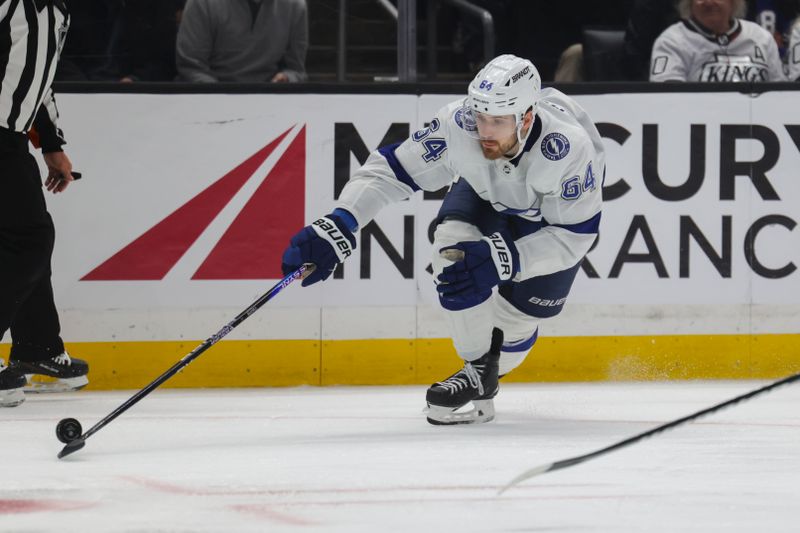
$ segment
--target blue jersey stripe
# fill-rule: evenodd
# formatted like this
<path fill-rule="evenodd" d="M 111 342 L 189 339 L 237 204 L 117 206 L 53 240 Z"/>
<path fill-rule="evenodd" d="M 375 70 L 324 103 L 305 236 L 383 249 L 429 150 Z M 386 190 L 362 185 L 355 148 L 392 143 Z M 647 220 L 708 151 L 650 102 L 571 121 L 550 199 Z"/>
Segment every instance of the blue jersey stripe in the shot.
<path fill-rule="evenodd" d="M 585 234 L 595 234 L 599 232 L 599 225 L 601 217 L 601 213 L 597 213 L 596 215 L 586 221 L 574 224 L 550 224 L 553 226 L 565 229 L 574 233 Z"/>
<path fill-rule="evenodd" d="M 387 145 L 379 148 L 378 152 L 385 157 L 390 167 L 398 180 L 407 185 L 414 191 L 419 191 L 421 189 L 406 171 L 395 155 L 395 150 L 401 143 Z"/>
<path fill-rule="evenodd" d="M 503 352 L 511 353 L 518 352 L 527 352 L 532 348 L 536 341 L 538 337 L 538 327 L 531 337 L 522 341 L 518 342 L 514 344 L 504 344 L 502 348 Z"/>
<path fill-rule="evenodd" d="M 355 233 L 358 229 L 358 224 L 354 216 L 348 211 L 342 208 L 335 208 L 332 214 L 337 216 L 341 218 L 345 225 L 351 232 Z"/>

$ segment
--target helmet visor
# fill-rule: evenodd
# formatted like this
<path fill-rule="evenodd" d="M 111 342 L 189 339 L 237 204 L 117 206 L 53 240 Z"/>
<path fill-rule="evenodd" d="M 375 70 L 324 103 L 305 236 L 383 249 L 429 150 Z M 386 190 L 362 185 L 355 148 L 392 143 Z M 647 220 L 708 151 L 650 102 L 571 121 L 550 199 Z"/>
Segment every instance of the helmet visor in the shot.
<path fill-rule="evenodd" d="M 493 140 L 498 141 L 505 140 L 516 134 L 517 125 L 515 116 L 510 114 L 506 115 L 496 116 L 478 112 L 464 105 L 459 111 L 460 118 L 462 123 L 462 129 L 471 137 L 481 140 Z"/>

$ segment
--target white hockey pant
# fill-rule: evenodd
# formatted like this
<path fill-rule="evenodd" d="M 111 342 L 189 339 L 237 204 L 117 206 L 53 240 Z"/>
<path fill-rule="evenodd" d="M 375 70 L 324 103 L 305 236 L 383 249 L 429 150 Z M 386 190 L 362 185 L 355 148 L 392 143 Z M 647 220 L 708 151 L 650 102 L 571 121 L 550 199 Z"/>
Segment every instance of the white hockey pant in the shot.
<path fill-rule="evenodd" d="M 499 327 L 504 333 L 503 349 L 501 353 L 499 374 L 503 375 L 520 365 L 530 351 L 510 352 L 505 349 L 530 340 L 538 328 L 539 319 L 525 314 L 518 310 L 502 297 L 495 290 L 490 298 L 477 306 L 457 311 L 443 309 L 455 348 L 460 357 L 467 361 L 475 361 L 490 350 L 492 327 Z M 453 263 L 440 257 L 439 250 L 459 242 L 480 240 L 483 236 L 476 226 L 462 221 L 454 220 L 447 220 L 437 226 L 434 236 L 432 267 L 435 280 L 443 269 Z"/>

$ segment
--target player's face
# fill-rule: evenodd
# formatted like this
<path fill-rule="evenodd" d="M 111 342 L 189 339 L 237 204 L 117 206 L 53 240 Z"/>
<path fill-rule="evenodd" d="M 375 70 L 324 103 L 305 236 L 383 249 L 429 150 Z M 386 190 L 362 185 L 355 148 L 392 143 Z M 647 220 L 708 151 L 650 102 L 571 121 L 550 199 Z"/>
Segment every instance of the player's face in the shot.
<path fill-rule="evenodd" d="M 704 26 L 718 33 L 723 33 L 730 28 L 730 21 L 733 14 L 733 0 L 692 0 L 691 9 L 691 13 L 694 18 Z"/>
<path fill-rule="evenodd" d="M 516 121 L 513 115 L 493 116 L 480 113 L 475 113 L 475 119 L 481 146 L 484 156 L 488 159 L 497 159 L 501 157 L 511 150 L 517 143 Z"/>

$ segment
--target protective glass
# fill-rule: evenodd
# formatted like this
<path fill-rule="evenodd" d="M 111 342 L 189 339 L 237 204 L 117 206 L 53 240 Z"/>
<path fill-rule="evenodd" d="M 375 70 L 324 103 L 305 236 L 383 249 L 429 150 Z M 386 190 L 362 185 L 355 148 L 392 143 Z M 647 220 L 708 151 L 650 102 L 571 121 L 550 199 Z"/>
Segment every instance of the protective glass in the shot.
<path fill-rule="evenodd" d="M 471 137 L 481 140 L 493 140 L 498 141 L 505 140 L 516 134 L 517 125 L 514 115 L 495 116 L 477 112 L 465 106 L 458 111 L 457 122 L 460 119 L 463 131 Z"/>

